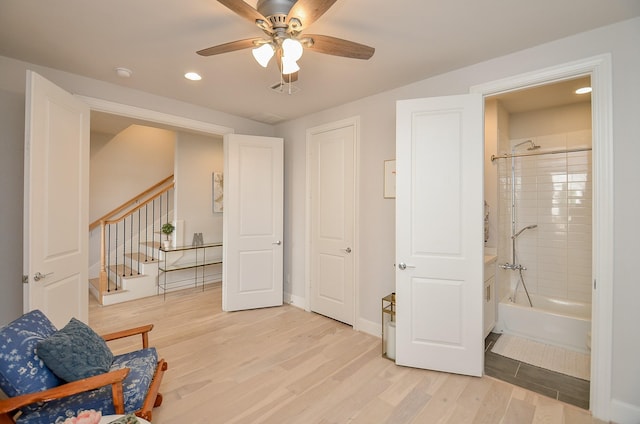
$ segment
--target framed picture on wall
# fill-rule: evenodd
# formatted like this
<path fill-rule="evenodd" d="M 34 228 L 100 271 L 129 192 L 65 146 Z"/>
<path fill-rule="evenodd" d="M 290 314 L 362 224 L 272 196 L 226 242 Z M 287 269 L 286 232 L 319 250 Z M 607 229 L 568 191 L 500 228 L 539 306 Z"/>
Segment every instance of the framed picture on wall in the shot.
<path fill-rule="evenodd" d="M 223 213 L 223 173 L 219 172 L 213 172 L 212 176 L 213 200 L 213 213 Z"/>
<path fill-rule="evenodd" d="M 384 160 L 384 174 L 383 193 L 383 197 L 387 199 L 395 199 L 396 195 L 396 160 L 395 159 L 391 160 Z"/>

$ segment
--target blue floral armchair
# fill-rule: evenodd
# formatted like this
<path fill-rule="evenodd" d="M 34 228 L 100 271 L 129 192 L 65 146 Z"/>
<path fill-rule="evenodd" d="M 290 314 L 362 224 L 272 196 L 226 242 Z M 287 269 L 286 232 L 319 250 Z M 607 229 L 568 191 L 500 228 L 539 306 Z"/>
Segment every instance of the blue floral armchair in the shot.
<path fill-rule="evenodd" d="M 58 366 L 51 370 L 37 352 L 42 348 L 41 354 L 44 358 L 44 344 L 61 334 L 66 328 L 58 331 L 42 312 L 33 310 L 0 329 L 0 388 L 9 399 L 0 400 L 0 423 L 41 424 L 60 423 L 84 410 L 101 411 L 103 415 L 133 413 L 151 422 L 153 409 L 162 403 L 162 396 L 158 391 L 167 363 L 158 357 L 156 350 L 148 347 L 148 334 L 154 326 L 148 325 L 103 336 L 100 342 L 138 335 L 142 336 L 142 349 L 113 357 L 104 344 L 109 356 L 105 372 L 91 372 L 90 376 L 72 381 L 61 378 Z M 69 369 L 81 368 L 74 354 L 79 355 L 92 350 L 85 338 L 71 348 L 64 350 L 55 361 L 67 361 Z"/>

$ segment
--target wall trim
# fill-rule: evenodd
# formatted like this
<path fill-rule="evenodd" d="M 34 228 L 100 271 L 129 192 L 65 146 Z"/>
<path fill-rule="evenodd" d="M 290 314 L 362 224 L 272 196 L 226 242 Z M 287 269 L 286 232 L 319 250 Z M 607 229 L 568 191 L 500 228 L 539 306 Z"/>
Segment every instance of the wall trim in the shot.
<path fill-rule="evenodd" d="M 92 111 L 102 112 L 151 122 L 175 127 L 193 130 L 207 134 L 222 135 L 235 132 L 232 128 L 197 120 L 138 107 L 96 98 L 79 95 L 74 95 L 87 104 Z"/>
<path fill-rule="evenodd" d="M 610 418 L 611 422 L 618 423 L 636 423 L 640 422 L 640 407 L 614 399 L 611 402 L 611 411 Z"/>
<path fill-rule="evenodd" d="M 293 306 L 304 310 L 305 308 L 305 302 L 306 302 L 304 297 L 294 295 L 290 293 L 285 292 L 284 295 L 284 302 Z"/>
<path fill-rule="evenodd" d="M 358 320 L 358 331 L 360 331 L 381 339 L 382 335 L 382 328 L 381 324 L 365 319 L 361 317 Z"/>
<path fill-rule="evenodd" d="M 612 419 L 613 400 L 611 399 L 613 302 L 614 267 L 613 269 L 614 199 L 613 146 L 612 87 L 611 54 L 603 54 L 535 71 L 492 82 L 471 87 L 470 92 L 480 93 L 487 96 L 574 78 L 581 76 L 590 75 L 593 89 L 592 96 L 593 172 L 594 205 L 593 230 L 593 259 L 592 272 L 595 288 L 592 288 L 592 344 L 590 408 L 594 416 L 607 421 Z"/>

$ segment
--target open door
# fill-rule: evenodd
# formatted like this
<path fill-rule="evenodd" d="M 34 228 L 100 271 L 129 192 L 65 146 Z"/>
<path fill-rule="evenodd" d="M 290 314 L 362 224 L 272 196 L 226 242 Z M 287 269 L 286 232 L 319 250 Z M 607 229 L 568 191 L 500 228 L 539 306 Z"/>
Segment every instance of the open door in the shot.
<path fill-rule="evenodd" d="M 277 138 L 229 134 L 224 136 L 224 175 L 223 255 L 222 310 L 233 311 L 282 305 L 283 299 L 283 139 Z"/>
<path fill-rule="evenodd" d="M 476 376 L 483 374 L 483 239 L 482 232 L 483 194 L 483 105 L 481 94 L 457 96 L 399 101 L 397 107 L 396 265 L 396 300 L 397 304 L 396 341 L 396 362 L 401 365 Z"/>
<path fill-rule="evenodd" d="M 34 72 L 27 71 L 25 139 L 24 204 L 24 310 L 41 309 L 58 328 L 62 328 L 72 316 L 84 322 L 88 322 L 88 212 L 90 111 L 88 106 L 71 94 L 58 87 Z"/>

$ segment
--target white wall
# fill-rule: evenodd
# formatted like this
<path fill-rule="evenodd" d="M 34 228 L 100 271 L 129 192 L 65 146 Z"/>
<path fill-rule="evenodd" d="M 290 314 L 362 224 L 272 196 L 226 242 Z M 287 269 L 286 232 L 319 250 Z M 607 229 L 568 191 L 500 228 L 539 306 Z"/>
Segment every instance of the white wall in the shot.
<path fill-rule="evenodd" d="M 24 96 L 0 90 L 0 127 L 2 131 L 0 137 L 0 201 L 2 205 L 0 209 L 0 271 L 0 326 L 8 323 L 22 314 L 22 260 L 23 242 L 22 238 L 23 216 L 23 183 L 24 155 Z"/>
<path fill-rule="evenodd" d="M 541 136 L 582 130 L 591 128 L 591 102 L 582 102 L 574 104 L 558 107 L 527 112 L 510 114 L 509 119 L 509 131 L 511 139 L 521 139 Z"/>
<path fill-rule="evenodd" d="M 90 213 L 89 222 L 92 222 L 161 181 L 173 174 L 174 160 L 174 148 L 176 133 L 172 131 L 138 125 L 131 125 L 105 143 L 104 135 L 92 132 L 91 137 L 90 170 Z"/>
<path fill-rule="evenodd" d="M 403 99 L 467 93 L 470 87 L 605 53 L 611 53 L 613 69 L 613 115 L 615 186 L 614 281 L 601 281 L 600 284 L 613 284 L 614 297 L 612 395 L 612 415 L 620 420 L 640 421 L 640 360 L 640 338 L 636 337 L 635 324 L 640 321 L 640 310 L 637 306 L 640 290 L 635 266 L 640 229 L 635 223 L 636 211 L 640 209 L 640 194 L 635 182 L 640 181 L 640 169 L 637 165 L 640 149 L 637 137 L 640 132 L 639 106 L 640 88 L 637 77 L 640 73 L 640 18 L 580 34 L 451 72 L 282 124 L 277 126 L 277 135 L 285 138 L 286 217 L 285 238 L 285 275 L 290 275 L 290 282 L 286 288 L 292 296 L 303 296 L 305 290 L 304 247 L 305 239 L 305 129 L 359 115 L 361 123 L 360 179 L 359 183 L 361 215 L 358 222 L 360 234 L 360 264 L 359 321 L 380 323 L 380 298 L 394 289 L 394 202 L 383 199 L 379 187 L 383 161 L 395 156 L 395 101 Z"/>
<path fill-rule="evenodd" d="M 176 148 L 175 174 L 176 182 L 176 219 L 183 222 L 183 234 L 177 234 L 178 239 L 184 244 L 191 244 L 194 233 L 202 233 L 204 243 L 222 242 L 222 213 L 214 213 L 212 209 L 212 173 L 216 171 L 223 172 L 223 138 L 206 136 L 190 133 L 180 132 L 178 136 Z"/>

